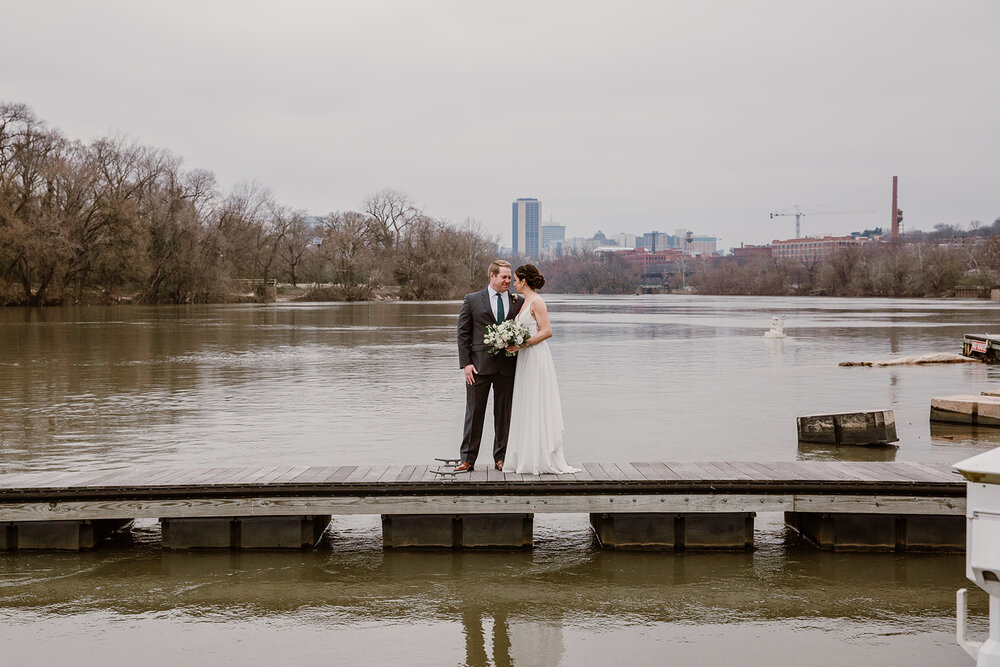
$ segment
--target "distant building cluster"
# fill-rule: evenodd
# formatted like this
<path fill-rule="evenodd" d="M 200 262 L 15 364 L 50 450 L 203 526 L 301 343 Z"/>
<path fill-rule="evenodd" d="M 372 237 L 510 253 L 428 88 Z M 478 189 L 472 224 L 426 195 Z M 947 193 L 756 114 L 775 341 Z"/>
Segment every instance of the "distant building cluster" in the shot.
<path fill-rule="evenodd" d="M 624 232 L 608 235 L 600 231 L 590 237 L 566 237 L 566 225 L 557 224 L 550 218 L 549 224 L 542 224 L 542 202 L 536 197 L 515 198 L 512 205 L 511 255 L 529 259 L 545 259 L 568 253 L 587 251 L 602 254 L 613 254 L 639 266 L 643 274 L 653 274 L 665 272 L 670 264 L 686 257 L 711 257 L 725 255 L 718 247 L 718 239 L 712 235 L 701 234 L 682 228 L 670 233 L 652 231 L 639 234 Z M 742 245 L 731 249 L 730 255 L 740 261 L 758 257 L 791 260 L 811 261 L 826 257 L 841 248 L 884 241 L 879 229 L 846 236 L 819 235 L 812 237 L 776 240 L 766 245 Z"/>
<path fill-rule="evenodd" d="M 673 235 L 654 231 L 640 234 L 630 233 L 619 233 L 609 237 L 600 231 L 592 237 L 566 237 L 566 226 L 552 221 L 543 225 L 542 204 L 540 198 L 522 197 L 514 200 L 512 204 L 511 235 L 512 244 L 508 251 L 514 256 L 532 259 L 550 258 L 565 253 L 588 251 L 604 252 L 630 250 L 648 253 L 665 253 L 669 255 L 706 256 L 718 254 L 717 237 L 697 234 L 685 229 L 677 229 Z"/>
<path fill-rule="evenodd" d="M 614 252 L 626 250 L 644 251 L 645 253 L 672 251 L 681 256 L 710 256 L 718 254 L 716 236 L 697 235 L 687 229 L 677 229 L 673 235 L 654 231 L 641 234 L 621 233 L 608 237 L 600 231 L 591 238 L 569 238 L 563 245 L 569 249 L 587 249 L 599 252 Z"/>

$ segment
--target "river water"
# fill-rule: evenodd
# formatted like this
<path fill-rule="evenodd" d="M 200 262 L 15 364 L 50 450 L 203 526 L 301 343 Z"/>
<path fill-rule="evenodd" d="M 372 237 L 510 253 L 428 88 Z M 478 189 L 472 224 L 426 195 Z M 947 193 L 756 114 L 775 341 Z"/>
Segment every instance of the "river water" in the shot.
<path fill-rule="evenodd" d="M 483 665 L 725 664 L 972 664 L 953 643 L 954 590 L 965 585 L 963 555 L 832 554 L 795 541 L 777 515 L 759 514 L 753 553 L 606 553 L 595 547 L 586 515 L 535 517 L 535 547 L 530 553 L 382 552 L 378 517 L 336 517 L 319 550 L 302 553 L 174 553 L 160 550 L 156 522 L 140 522 L 124 541 L 89 553 L 0 553 L 0 655 L 16 664 L 50 664 L 71 655 L 80 664 L 265 664 L 313 659 L 342 664 Z M 136 466 L 418 464 L 457 454 L 465 395 L 454 342 L 458 302 L 0 309 L 0 472 L 58 469 L 100 470 Z M 795 460 L 805 459 L 955 461 L 1000 445 L 1000 431 L 928 424 L 930 397 L 997 387 L 1000 369 L 979 364 L 840 368 L 839 363 L 960 350 L 961 335 L 995 328 L 1000 306 L 982 301 L 549 295 L 555 358 L 563 401 L 569 461 Z M 796 442 L 796 415 L 892 408 L 900 439 L 895 448 L 827 447 Z M 774 315 L 786 315 L 786 340 L 762 337 Z M 974 629 L 984 630 L 985 595 L 973 590 Z"/>

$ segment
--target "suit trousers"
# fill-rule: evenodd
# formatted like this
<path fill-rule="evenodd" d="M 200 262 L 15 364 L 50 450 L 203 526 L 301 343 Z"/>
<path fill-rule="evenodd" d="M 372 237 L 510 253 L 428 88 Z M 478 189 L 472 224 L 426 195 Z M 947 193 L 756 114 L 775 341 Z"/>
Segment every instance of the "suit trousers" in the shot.
<path fill-rule="evenodd" d="M 467 385 L 467 402 L 463 438 L 460 453 L 462 461 L 474 464 L 478 456 L 490 389 L 492 388 L 494 400 L 494 424 L 495 436 L 493 448 L 494 461 L 503 460 L 506 452 L 510 422 L 514 380 L 514 375 L 489 374 L 491 375 L 477 375 L 474 385 Z"/>

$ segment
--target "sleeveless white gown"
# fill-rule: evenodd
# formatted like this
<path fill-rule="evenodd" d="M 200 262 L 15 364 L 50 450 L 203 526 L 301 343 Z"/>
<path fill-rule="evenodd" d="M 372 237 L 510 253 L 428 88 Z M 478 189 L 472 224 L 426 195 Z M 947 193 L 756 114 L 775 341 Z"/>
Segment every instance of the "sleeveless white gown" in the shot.
<path fill-rule="evenodd" d="M 553 359 L 546 340 L 518 352 L 513 392 L 511 418 L 507 450 L 505 455 L 504 472 L 532 474 L 550 473 L 563 474 L 580 472 L 566 463 L 563 451 L 563 434 L 564 430 L 560 399 Z M 530 313 L 533 299 L 522 306 L 517 317 L 518 321 L 526 325 L 532 336 L 538 332 L 537 323 Z"/>

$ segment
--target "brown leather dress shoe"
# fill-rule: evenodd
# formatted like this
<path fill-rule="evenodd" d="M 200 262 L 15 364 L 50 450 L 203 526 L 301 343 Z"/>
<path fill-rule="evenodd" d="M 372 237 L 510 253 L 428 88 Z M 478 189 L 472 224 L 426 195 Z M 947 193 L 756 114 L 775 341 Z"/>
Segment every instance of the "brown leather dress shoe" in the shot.
<path fill-rule="evenodd" d="M 462 461 L 458 466 L 457 465 L 454 469 L 455 472 L 470 472 L 474 470 L 474 465 L 471 463 Z"/>
<path fill-rule="evenodd" d="M 495 469 L 502 472 L 504 464 L 504 460 L 499 460 L 495 462 Z"/>

